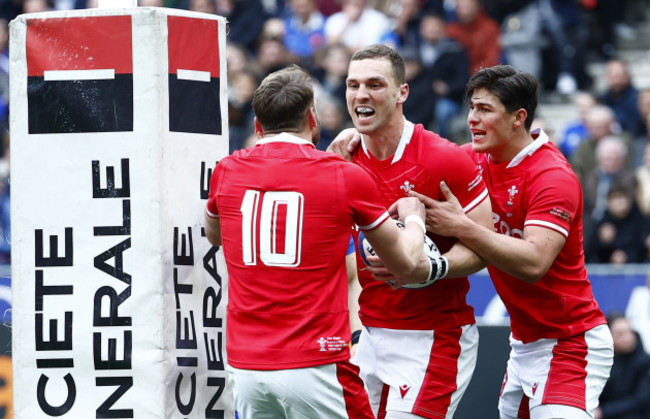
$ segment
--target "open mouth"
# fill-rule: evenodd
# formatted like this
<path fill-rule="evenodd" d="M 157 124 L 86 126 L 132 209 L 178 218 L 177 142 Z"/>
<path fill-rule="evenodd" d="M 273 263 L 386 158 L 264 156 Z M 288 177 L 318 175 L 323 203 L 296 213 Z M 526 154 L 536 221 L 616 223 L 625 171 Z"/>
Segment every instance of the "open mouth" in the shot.
<path fill-rule="evenodd" d="M 486 135 L 485 131 L 479 130 L 472 130 L 472 139 L 475 141 L 479 141 L 486 137 L 484 136 Z"/>
<path fill-rule="evenodd" d="M 376 112 L 372 109 L 373 108 L 360 106 L 355 108 L 355 111 L 357 116 L 360 120 L 372 117 L 375 113 Z"/>

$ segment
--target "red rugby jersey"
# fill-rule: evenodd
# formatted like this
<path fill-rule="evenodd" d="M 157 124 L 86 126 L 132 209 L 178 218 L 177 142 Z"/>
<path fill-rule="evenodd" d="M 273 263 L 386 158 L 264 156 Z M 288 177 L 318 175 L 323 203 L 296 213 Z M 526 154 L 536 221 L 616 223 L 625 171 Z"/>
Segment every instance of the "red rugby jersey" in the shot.
<path fill-rule="evenodd" d="M 313 366 L 349 359 L 348 342 L 350 338 L 345 257 L 352 227 L 355 223 L 366 229 L 374 228 L 389 218 L 376 187 L 365 171 L 335 155 L 316 150 L 312 143 L 284 133 L 261 141 L 255 147 L 235 152 L 218 163 L 211 179 L 207 212 L 209 216 L 220 218 L 224 253 L 228 269 L 228 295 L 226 345 L 229 364 L 238 368 L 272 370 Z"/>

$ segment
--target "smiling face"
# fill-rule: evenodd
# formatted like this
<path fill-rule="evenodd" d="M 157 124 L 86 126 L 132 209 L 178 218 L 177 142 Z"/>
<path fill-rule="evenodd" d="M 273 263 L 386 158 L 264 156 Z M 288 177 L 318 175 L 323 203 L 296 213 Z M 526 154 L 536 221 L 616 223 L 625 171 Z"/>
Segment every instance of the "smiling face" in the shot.
<path fill-rule="evenodd" d="M 348 72 L 346 96 L 348 111 L 356 128 L 362 133 L 370 135 L 378 132 L 387 125 L 402 120 L 401 106 L 408 96 L 408 85 L 404 84 L 399 85 L 396 80 L 389 59 L 364 59 L 351 61 Z"/>
<path fill-rule="evenodd" d="M 510 113 L 496 96 L 483 87 L 474 91 L 471 98 L 467 121 L 471 132 L 474 152 L 489 153 L 493 161 L 500 162 L 508 161 L 514 157 L 519 150 L 513 147 L 511 139 L 516 133 L 518 126 L 518 118 L 522 117 L 521 113 L 523 109 Z"/>

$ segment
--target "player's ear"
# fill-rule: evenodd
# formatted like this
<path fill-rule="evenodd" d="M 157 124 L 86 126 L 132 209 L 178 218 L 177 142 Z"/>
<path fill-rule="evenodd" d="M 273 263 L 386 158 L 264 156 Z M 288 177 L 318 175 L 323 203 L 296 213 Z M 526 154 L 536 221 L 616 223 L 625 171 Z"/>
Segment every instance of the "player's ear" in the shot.
<path fill-rule="evenodd" d="M 312 129 L 319 126 L 318 117 L 318 115 L 315 107 L 313 106 L 309 108 L 308 116 L 308 120 L 309 128 Z"/>
<path fill-rule="evenodd" d="M 403 104 L 406 100 L 408 97 L 410 90 L 409 86 L 406 82 L 400 86 L 398 100 L 398 104 Z"/>
<path fill-rule="evenodd" d="M 525 122 L 527 118 L 527 111 L 523 108 L 521 108 L 514 112 L 515 119 L 513 125 L 517 128 L 524 126 Z"/>
<path fill-rule="evenodd" d="M 255 134 L 256 134 L 258 138 L 263 138 L 264 134 L 263 128 L 262 127 L 257 118 L 256 116 L 254 119 L 254 124 Z"/>

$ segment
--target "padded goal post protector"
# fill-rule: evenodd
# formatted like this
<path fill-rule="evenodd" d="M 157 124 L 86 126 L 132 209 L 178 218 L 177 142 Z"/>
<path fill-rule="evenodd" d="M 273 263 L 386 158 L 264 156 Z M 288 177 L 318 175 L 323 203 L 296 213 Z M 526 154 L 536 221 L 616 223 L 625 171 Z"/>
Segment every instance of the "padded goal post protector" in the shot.
<path fill-rule="evenodd" d="M 26 419 L 49 417 L 73 418 L 108 417 L 133 418 L 233 418 L 231 390 L 226 386 L 225 319 L 227 275 L 222 250 L 211 246 L 203 234 L 203 216 L 211 173 L 218 160 L 228 154 L 227 103 L 225 63 L 225 19 L 218 16 L 167 8 L 133 8 L 129 9 L 92 9 L 19 15 L 10 25 L 10 125 L 12 149 L 12 345 L 15 395 L 13 416 Z"/>

